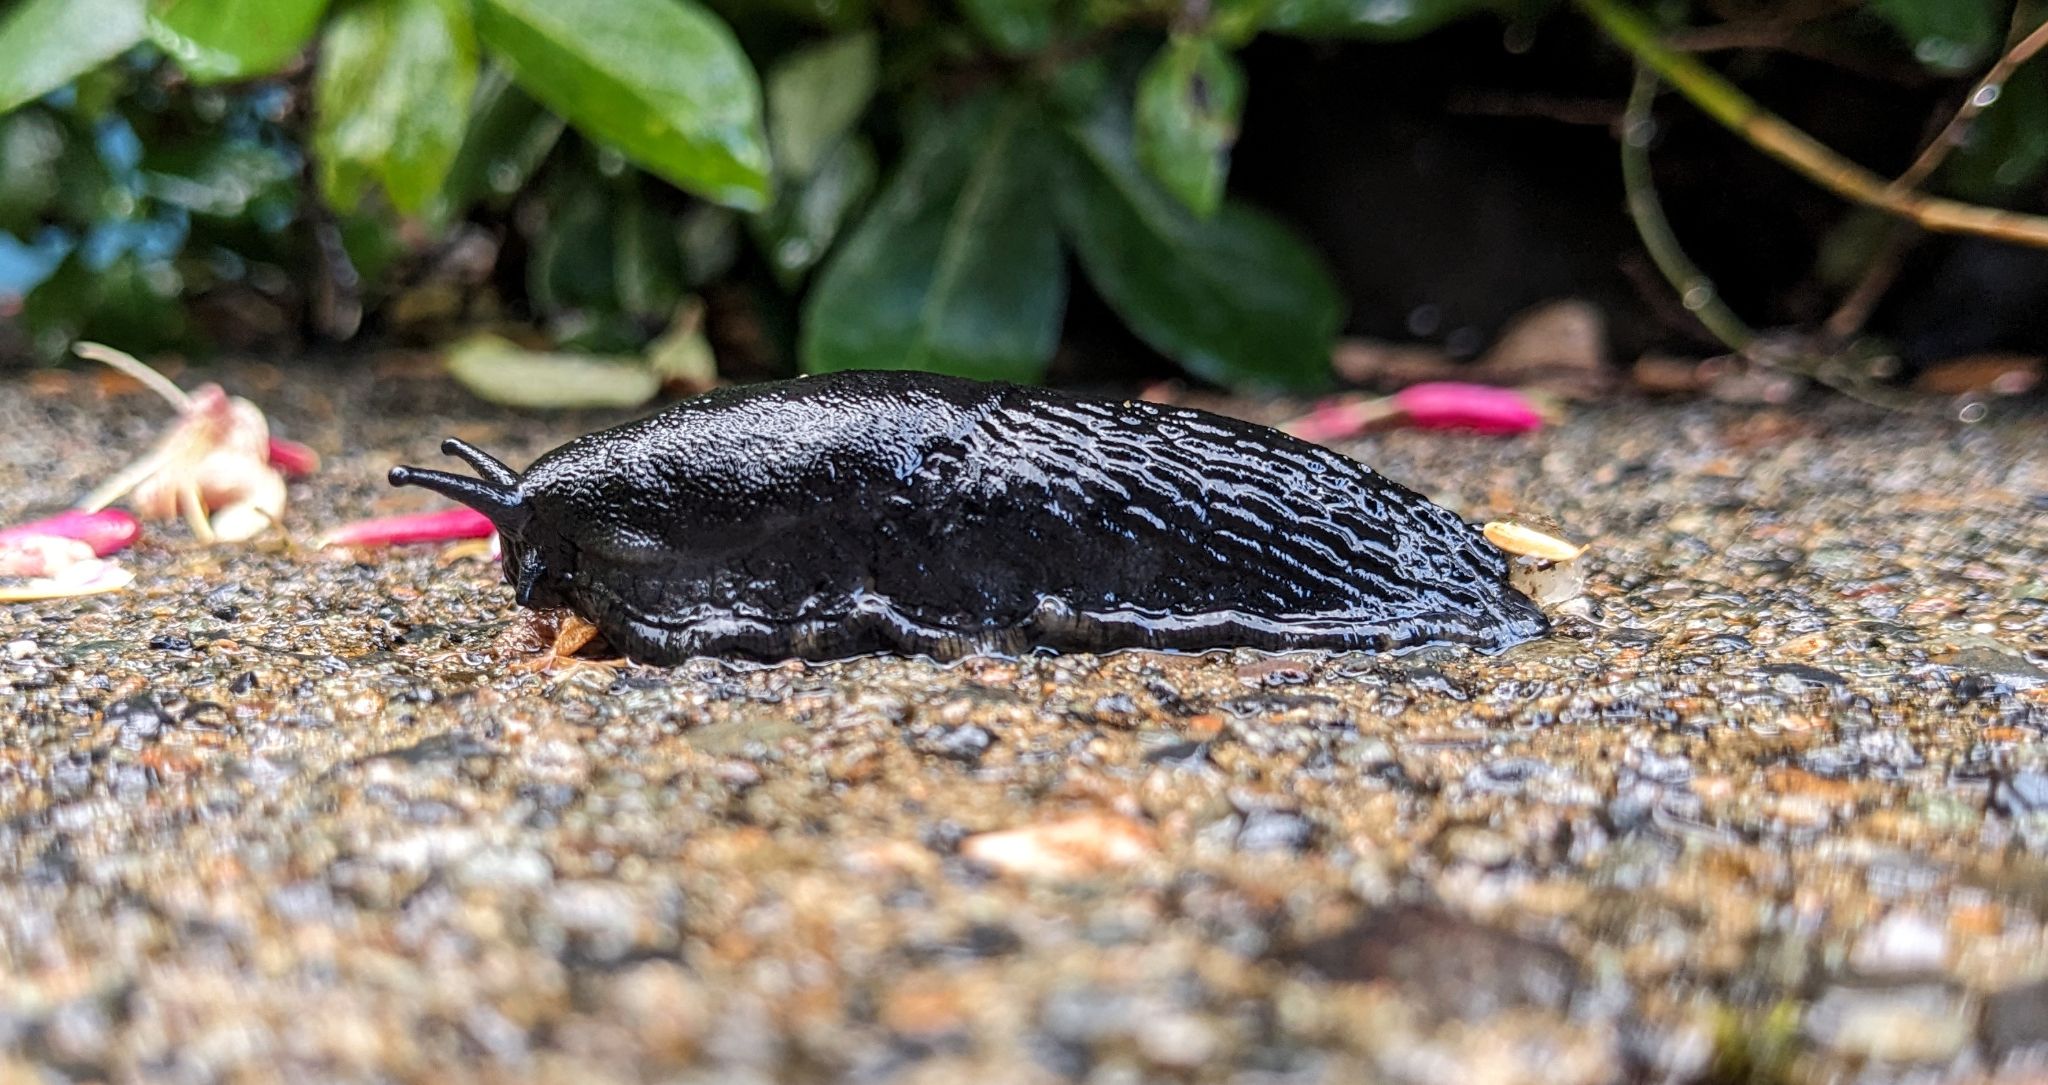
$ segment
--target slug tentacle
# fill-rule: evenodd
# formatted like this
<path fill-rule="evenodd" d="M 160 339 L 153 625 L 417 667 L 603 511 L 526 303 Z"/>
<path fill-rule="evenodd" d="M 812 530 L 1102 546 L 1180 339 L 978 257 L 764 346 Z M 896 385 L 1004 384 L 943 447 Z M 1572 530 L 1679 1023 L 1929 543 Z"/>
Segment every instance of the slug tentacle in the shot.
<path fill-rule="evenodd" d="M 494 481 L 401 465 L 391 468 L 387 479 L 394 486 L 417 486 L 453 499 L 483 514 L 505 535 L 516 534 L 529 520 L 531 511 L 515 488 Z"/>
<path fill-rule="evenodd" d="M 461 458 L 487 480 L 507 488 L 516 488 L 520 481 L 520 475 L 502 462 L 479 448 L 458 438 L 449 437 L 442 442 L 441 449 L 443 453 Z"/>

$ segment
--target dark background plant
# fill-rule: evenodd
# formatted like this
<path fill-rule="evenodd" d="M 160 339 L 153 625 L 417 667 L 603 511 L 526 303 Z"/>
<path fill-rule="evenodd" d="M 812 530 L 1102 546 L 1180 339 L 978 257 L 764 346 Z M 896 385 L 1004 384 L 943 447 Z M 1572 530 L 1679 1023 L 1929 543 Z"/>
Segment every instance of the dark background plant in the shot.
<path fill-rule="evenodd" d="M 12 0 L 0 5 L 0 312 L 11 318 L 0 351 L 51 360 L 80 335 L 146 348 L 279 350 L 364 336 L 435 343 L 473 327 L 523 328 L 534 343 L 597 352 L 635 352 L 705 300 L 726 367 L 741 374 L 883 366 L 1039 380 L 1091 314 L 1197 377 L 1229 385 L 1312 387 L 1326 380 L 1332 339 L 1347 325 L 1377 331 L 1361 259 L 1407 269 L 1411 254 L 1354 252 L 1298 204 L 1275 216 L 1298 171 L 1323 171 L 1341 191 L 1354 180 L 1314 137 L 1346 125 L 1372 133 L 1377 102 L 1332 95 L 1271 104 L 1297 64 L 1403 65 L 1402 48 L 1508 72 L 1539 44 L 1551 71 L 1604 86 L 1618 121 L 1628 61 L 1568 7 L 1531 0 L 582 0 Z M 1880 70 L 1919 109 L 1843 125 L 1852 153 L 1908 154 L 1976 76 L 2041 18 L 1990 0 L 1808 0 L 1792 4 L 1704 0 L 1655 7 L 1662 29 L 1732 61 L 1731 78 L 1771 83 L 1791 72 Z M 2033 206 L 2048 157 L 2048 74 L 2024 65 L 1983 108 L 1927 188 L 1990 206 Z M 1802 242 L 1818 253 L 1794 285 L 1840 291 L 1900 249 L 1872 215 L 1833 206 Z M 1613 156 L 1576 153 L 1601 205 L 1622 214 Z M 1568 114 L 1552 86 L 1522 87 L 1530 114 Z M 1392 213 L 1359 181 L 1357 217 Z M 1811 313 L 1774 302 L 1766 315 L 1799 322 Z"/>

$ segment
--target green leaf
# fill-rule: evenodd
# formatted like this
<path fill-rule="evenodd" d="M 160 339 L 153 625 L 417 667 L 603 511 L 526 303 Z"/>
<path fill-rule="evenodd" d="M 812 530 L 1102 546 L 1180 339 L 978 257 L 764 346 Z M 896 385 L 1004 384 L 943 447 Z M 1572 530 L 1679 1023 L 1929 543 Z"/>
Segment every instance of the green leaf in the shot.
<path fill-rule="evenodd" d="M 757 77 L 726 25 L 691 0 L 592 0 L 568 5 L 555 0 L 478 0 L 478 25 L 484 41 L 524 89 L 592 138 L 612 144 L 643 167 L 687 190 L 743 210 L 758 210 L 767 204 L 769 164 Z"/>
<path fill-rule="evenodd" d="M 275 72 L 298 54 L 314 33 L 329 0 L 152 0 L 147 30 L 152 41 L 198 84 L 241 79 Z"/>
<path fill-rule="evenodd" d="M 1231 56 L 1211 40 L 1176 36 L 1153 59 L 1139 81 L 1136 109 L 1138 148 L 1143 165 L 1176 197 L 1203 218 L 1213 214 L 1221 201 L 1231 148 L 1235 141 L 1244 101 L 1244 77 Z"/>
<path fill-rule="evenodd" d="M 982 36 L 1001 51 L 1014 56 L 1040 51 L 1051 43 L 1055 28 L 1055 0 L 959 0 L 961 9 L 969 21 Z"/>
<path fill-rule="evenodd" d="M 863 114 L 875 90 L 879 58 L 876 35 L 864 32 L 844 36 L 797 52 L 778 63 L 769 76 L 767 91 L 769 129 L 776 165 L 784 177 L 807 179 Z"/>
<path fill-rule="evenodd" d="M 1869 0 L 1869 8 L 1892 25 L 1925 67 L 1948 73 L 1963 73 L 1985 60 L 2001 41 L 2006 28 L 2005 14 L 2009 5 L 2002 0 Z"/>
<path fill-rule="evenodd" d="M 751 219 L 754 235 L 784 286 L 793 287 L 827 253 L 850 213 L 871 191 L 878 176 L 875 154 L 865 139 L 842 140 L 807 179 L 783 186 L 770 210 Z"/>
<path fill-rule="evenodd" d="M 1065 180 L 1058 186 L 1061 223 L 1091 282 L 1137 335 L 1202 378 L 1227 384 L 1274 384 L 1307 388 L 1327 383 L 1331 348 L 1342 317 L 1341 298 L 1315 254 L 1281 224 L 1247 207 L 1225 203 L 1211 220 L 1198 219 L 1165 192 L 1139 167 L 1128 125 L 1118 110 L 1109 107 L 1070 131 Z"/>
<path fill-rule="evenodd" d="M 1358 38 L 1388 41 L 1407 40 L 1420 36 L 1458 18 L 1496 6 L 1493 0 L 1275 0 L 1264 22 L 1267 30 L 1304 36 Z"/>
<path fill-rule="evenodd" d="M 314 90 L 315 122 L 313 141 L 323 193 L 331 205 L 344 212 L 356 208 L 371 181 L 380 183 L 394 206 L 406 214 L 424 213 L 439 193 L 460 146 L 478 68 L 476 46 L 463 0 L 352 0 L 335 15 L 325 32 Z"/>
<path fill-rule="evenodd" d="M 812 372 L 862 368 L 916 369 L 989 379 L 1033 380 L 1041 376 L 1056 347 L 1065 295 L 1064 268 L 1051 208 L 1043 133 L 1024 104 L 982 98 L 962 105 L 918 136 L 880 199 L 826 268 L 808 300 L 799 350 L 806 369 Z"/>
<path fill-rule="evenodd" d="M 21 0 L 0 21 L 0 113 L 4 113 L 68 83 L 140 42 L 145 33 L 144 0 Z"/>
<path fill-rule="evenodd" d="M 476 334 L 453 346 L 445 363 L 451 376 L 474 394 L 490 402 L 513 407 L 569 409 L 635 407 L 649 402 L 660 390 L 661 377 L 636 357 L 527 351 L 506 340 L 489 334 Z"/>

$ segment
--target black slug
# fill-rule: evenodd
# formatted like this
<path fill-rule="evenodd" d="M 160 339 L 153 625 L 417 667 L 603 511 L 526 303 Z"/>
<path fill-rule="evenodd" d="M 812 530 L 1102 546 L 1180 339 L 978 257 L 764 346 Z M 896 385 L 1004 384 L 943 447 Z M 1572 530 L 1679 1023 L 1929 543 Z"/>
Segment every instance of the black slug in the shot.
<path fill-rule="evenodd" d="M 389 473 L 393 485 L 419 485 L 483 511 L 501 530 L 505 574 L 525 607 L 567 606 L 595 624 L 613 646 L 638 661 L 663 665 L 702 655 L 827 659 L 887 650 L 949 659 L 978 652 L 1101 651 L 1125 648 L 1394 649 L 1445 641 L 1497 651 L 1545 631 L 1542 613 L 1507 584 L 1505 557 L 1458 517 L 1353 460 L 1264 427 L 1189 409 L 911 373 L 855 372 L 725 389 L 684 402 L 652 417 L 576 439 L 536 460 L 523 475 L 457 439 L 442 447 L 469 462 L 481 479 L 399 465 Z"/>

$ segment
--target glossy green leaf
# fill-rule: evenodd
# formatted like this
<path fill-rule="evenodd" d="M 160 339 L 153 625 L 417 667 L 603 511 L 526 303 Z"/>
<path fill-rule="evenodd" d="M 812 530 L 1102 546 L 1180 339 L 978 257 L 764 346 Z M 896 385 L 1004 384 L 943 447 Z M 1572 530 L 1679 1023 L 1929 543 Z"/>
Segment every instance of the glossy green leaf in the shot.
<path fill-rule="evenodd" d="M 1492 0 L 1274 0 L 1264 22 L 1267 30 L 1304 36 L 1361 38 L 1375 40 L 1405 40 L 1420 36 L 1460 17 L 1497 6 Z"/>
<path fill-rule="evenodd" d="M 1892 25 L 1925 67 L 1953 74 L 1966 71 L 1985 61 L 1999 44 L 2006 29 L 2006 15 L 2009 5 L 2002 0 L 1870 0 L 1869 8 Z"/>
<path fill-rule="evenodd" d="M 485 43 L 527 91 L 591 137 L 613 145 L 638 164 L 677 185 L 719 202 L 751 211 L 766 206 L 769 193 L 769 157 L 763 129 L 761 95 L 755 73 L 727 26 L 692 0 L 593 0 L 567 5 L 556 0 L 478 0 L 478 24 Z"/>
<path fill-rule="evenodd" d="M 61 87 L 140 42 L 145 34 L 144 0 L 20 0 L 0 20 L 0 114 Z"/>
<path fill-rule="evenodd" d="M 312 37 L 329 0 L 151 0 L 148 22 L 149 37 L 195 81 L 203 83 L 241 79 L 275 72 L 298 54 Z"/>
<path fill-rule="evenodd" d="M 878 175 L 875 153 L 865 140 L 850 139 L 841 141 L 808 178 L 784 184 L 770 210 L 751 219 L 755 236 L 781 282 L 792 287 L 826 254 L 852 211 L 870 194 Z"/>
<path fill-rule="evenodd" d="M 1089 279 L 1135 333 L 1200 377 L 1222 383 L 1315 387 L 1328 381 L 1330 352 L 1342 317 L 1341 298 L 1316 255 L 1285 227 L 1251 208 L 1225 203 L 1212 219 L 1198 219 L 1153 181 L 1139 166 L 1127 120 L 1111 107 L 1069 130 L 1066 176 L 1058 188 L 1061 223 Z"/>
<path fill-rule="evenodd" d="M 769 129 L 776 165 L 783 177 L 807 179 L 861 117 L 874 93 L 880 54 L 874 33 L 865 32 L 848 35 L 796 52 L 776 65 L 769 77 L 767 90 Z"/>
<path fill-rule="evenodd" d="M 1202 217 L 1210 216 L 1219 205 L 1244 103 L 1244 79 L 1233 58 L 1215 43 L 1203 38 L 1176 37 L 1169 41 L 1141 75 L 1136 106 L 1138 149 L 1143 164 L 1167 190 Z"/>
<path fill-rule="evenodd" d="M 1033 380 L 1042 375 L 1056 345 L 1065 298 L 1064 267 L 1049 197 L 1044 136 L 1026 105 L 981 99 L 961 106 L 916 137 L 902 165 L 876 204 L 827 266 L 807 302 L 800 348 L 804 367 L 812 372 L 862 368 L 917 369 L 992 379 Z"/>
<path fill-rule="evenodd" d="M 979 33 L 1002 52 L 1018 55 L 1039 51 L 1050 44 L 1055 30 L 1055 0 L 959 0 L 960 9 Z"/>
<path fill-rule="evenodd" d="M 355 209 L 372 181 L 380 183 L 394 206 L 404 213 L 422 213 L 438 195 L 459 148 L 478 69 L 476 46 L 463 0 L 352 0 L 338 11 L 325 32 L 314 90 L 315 124 L 313 143 L 323 192 L 331 205 L 343 211 Z"/>
<path fill-rule="evenodd" d="M 659 392 L 661 377 L 641 360 L 628 356 L 529 351 L 493 335 L 475 334 L 451 348 L 446 363 L 450 375 L 472 393 L 492 403 L 523 408 L 584 409 L 637 407 L 651 400 Z"/>

